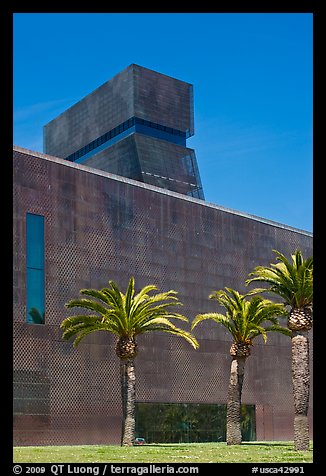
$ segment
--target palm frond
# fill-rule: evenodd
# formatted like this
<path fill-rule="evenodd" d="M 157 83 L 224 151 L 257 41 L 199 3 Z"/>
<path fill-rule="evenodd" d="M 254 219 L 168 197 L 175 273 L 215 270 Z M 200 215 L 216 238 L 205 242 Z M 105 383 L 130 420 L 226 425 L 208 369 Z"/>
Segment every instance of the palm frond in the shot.
<path fill-rule="evenodd" d="M 92 315 L 78 315 L 69 317 L 63 320 L 60 326 L 64 331 L 62 337 L 65 340 L 78 333 L 87 329 L 94 328 L 96 327 L 96 330 L 105 330 L 117 334 L 119 333 L 119 327 L 114 320 L 107 319 L 103 320 L 100 316 Z"/>
<path fill-rule="evenodd" d="M 142 329 L 142 333 L 153 331 L 168 332 L 168 333 L 180 336 L 186 339 L 194 348 L 198 348 L 199 346 L 197 339 L 190 333 L 184 330 L 177 327 L 166 318 L 154 318 L 145 325 L 144 325 Z"/>
<path fill-rule="evenodd" d="M 255 282 L 260 282 L 264 283 L 268 286 L 263 289 L 261 287 L 261 292 L 269 292 L 277 295 L 284 299 L 287 304 L 294 308 L 299 308 L 312 303 L 313 295 L 313 258 L 311 257 L 304 260 L 300 250 L 296 250 L 291 257 L 292 263 L 283 254 L 276 250 L 273 250 L 276 254 L 277 263 L 272 263 L 270 267 L 257 266 L 249 275 L 250 278 L 246 280 L 246 285 Z"/>
<path fill-rule="evenodd" d="M 111 305 L 111 300 L 110 300 L 108 295 L 102 290 L 90 289 L 81 289 L 80 292 L 80 294 L 86 295 L 91 297 L 97 299 L 103 303 L 104 303 L 107 305 Z"/>
<path fill-rule="evenodd" d="M 231 288 L 225 288 L 225 290 L 215 291 L 210 297 L 216 299 L 225 307 L 226 311 L 225 315 L 220 313 L 209 313 L 197 315 L 193 320 L 191 328 L 193 329 L 201 322 L 207 319 L 212 320 L 219 324 L 223 325 L 231 334 L 235 342 L 252 343 L 252 339 L 261 334 L 265 342 L 267 338 L 266 334 L 267 329 L 277 331 L 280 329 L 278 317 L 288 315 L 283 304 L 276 303 L 264 298 L 257 293 L 262 289 L 257 289 L 243 295 Z M 262 326 L 267 322 L 273 324 L 268 326 Z"/>
<path fill-rule="evenodd" d="M 130 313 L 130 310 L 135 291 L 134 286 L 134 279 L 135 278 L 131 277 L 128 285 L 125 297 L 125 313 L 128 314 Z"/>
<path fill-rule="evenodd" d="M 74 315 L 76 316 L 71 316 L 63 320 L 60 325 L 60 328 L 64 330 L 79 324 L 81 323 L 84 324 L 85 322 L 86 326 L 88 323 L 101 322 L 101 317 L 97 315 Z"/>
<path fill-rule="evenodd" d="M 110 280 L 109 283 L 111 287 L 111 291 L 110 294 L 114 300 L 116 304 L 117 307 L 122 308 L 123 308 L 123 297 L 122 299 L 123 294 L 118 287 L 116 283 L 112 280 Z"/>
<path fill-rule="evenodd" d="M 164 317 L 152 317 L 154 318 L 148 320 L 142 327 L 141 333 L 146 332 L 153 326 L 162 325 L 168 327 L 172 329 L 176 329 L 177 328 L 168 318 Z"/>
<path fill-rule="evenodd" d="M 107 311 L 107 308 L 98 302 L 93 300 L 87 299 L 73 299 L 64 305 L 68 308 L 78 307 L 79 308 L 88 309 L 92 311 L 95 311 L 102 315 L 106 315 Z"/>
<path fill-rule="evenodd" d="M 149 293 L 149 292 L 156 291 L 158 290 L 157 286 L 152 284 L 151 284 L 144 286 L 136 295 L 133 302 L 137 302 L 139 300 L 145 299 L 148 297 Z M 175 293 L 175 291 L 170 291 L 171 293 Z"/>
<path fill-rule="evenodd" d="M 297 260 L 298 262 L 302 260 L 302 256 L 300 252 L 296 252 L 296 254 L 291 256 L 293 264 L 290 263 L 290 262 L 283 254 L 276 250 L 272 250 L 276 253 L 277 257 L 276 259 L 280 262 L 279 263 L 273 264 L 270 265 L 274 268 L 278 268 L 284 276 L 288 276 L 289 278 L 293 283 L 295 285 L 297 278 L 297 272 L 296 274 L 297 269 L 295 265 Z M 299 258 L 298 254 L 299 256 L 300 254 L 300 260 Z"/>
<path fill-rule="evenodd" d="M 302 254 L 301 254 L 300 250 L 296 250 L 294 254 L 294 255 L 291 256 L 292 258 L 293 263 L 295 268 L 298 269 L 302 266 L 304 261 L 303 260 Z"/>
<path fill-rule="evenodd" d="M 265 344 L 267 341 L 266 328 L 262 326 L 254 324 L 250 330 L 248 337 L 251 340 L 260 334 L 263 338 Z"/>
<path fill-rule="evenodd" d="M 157 290 L 157 286 L 149 284 L 143 288 L 135 295 L 135 280 L 131 276 L 125 294 L 119 290 L 118 286 L 113 280 L 109 280 L 109 287 L 100 290 L 90 289 L 82 289 L 80 293 L 89 297 L 87 298 L 73 299 L 66 304 L 66 308 L 83 308 L 94 312 L 99 315 L 90 314 L 86 315 L 72 316 L 65 319 L 61 324 L 64 340 L 76 335 L 76 346 L 83 337 L 96 330 L 105 330 L 121 336 L 132 338 L 138 334 L 159 328 L 182 336 L 196 347 L 196 338 L 189 333 L 176 327 L 169 319 L 175 319 L 190 322 L 184 315 L 172 311 L 170 306 L 181 306 L 182 304 L 177 297 L 177 292 L 172 290 L 151 295 L 149 293 Z"/>
<path fill-rule="evenodd" d="M 242 296 L 236 291 L 230 288 L 225 287 L 225 290 L 222 290 L 216 291 L 209 296 L 210 299 L 216 299 L 220 304 L 226 308 L 230 315 L 231 318 L 231 316 L 235 317 L 233 312 L 237 309 L 241 308 L 242 302 Z"/>
<path fill-rule="evenodd" d="M 270 285 L 270 287 L 265 289 L 265 291 L 270 292 L 274 292 L 280 294 L 284 298 L 290 299 L 291 294 L 293 286 L 293 282 L 289 278 L 280 268 L 264 268 L 259 266 L 255 268 L 253 272 L 248 276 L 255 275 L 255 277 L 246 280 L 246 285 L 247 285 L 253 282 L 263 282 Z"/>
<path fill-rule="evenodd" d="M 109 306 L 113 307 L 111 308 L 122 309 L 122 302 L 120 294 L 118 296 L 116 293 L 113 289 L 107 288 L 102 288 L 101 291 L 106 297 Z"/>
<path fill-rule="evenodd" d="M 77 347 L 81 340 L 88 335 L 94 332 L 101 331 L 107 331 L 109 330 L 102 326 L 92 326 L 81 331 L 77 336 L 73 343 L 74 347 Z M 110 332 L 112 332 L 111 329 Z"/>
<path fill-rule="evenodd" d="M 247 293 L 246 292 L 246 296 L 251 296 L 264 293 L 268 291 L 266 288 L 255 288 L 251 290 Z M 255 279 L 251 280 L 253 281 L 257 279 Z M 259 280 L 259 279 L 256 280 L 260 281 Z"/>
<path fill-rule="evenodd" d="M 292 331 L 286 327 L 284 327 L 280 325 L 270 325 L 272 326 L 265 327 L 265 331 L 268 332 L 277 332 L 287 336 L 290 337 L 292 336 Z"/>
<path fill-rule="evenodd" d="M 174 290 L 172 293 L 168 292 L 163 293 L 159 293 L 154 296 L 148 296 L 138 301 L 138 306 L 131 306 L 130 317 L 131 321 L 132 319 L 133 327 L 136 329 L 140 328 L 151 316 L 156 315 L 165 315 L 169 314 L 171 306 L 179 306 L 183 304 L 174 296 Z M 173 317 L 181 320 L 188 321 L 186 317 L 180 314 L 173 313 Z M 169 302 L 163 302 L 169 300 L 173 300 L 173 303 Z"/>
<path fill-rule="evenodd" d="M 274 323 L 278 322 L 278 318 L 284 317 L 288 317 L 288 312 L 283 304 L 279 303 L 275 303 L 271 301 L 267 300 L 262 300 L 262 301 L 255 315 L 255 322 L 258 323 L 265 321 L 275 322 Z"/>
<path fill-rule="evenodd" d="M 176 305 L 182 305 L 182 304 L 175 295 L 177 292 L 170 290 L 172 291 L 157 293 L 156 295 L 150 296 L 146 294 L 141 296 L 137 295 L 134 300 L 133 304 L 131 308 L 131 315 L 135 312 L 139 312 L 152 305 L 158 302 L 167 301 L 171 300 L 175 302 L 171 303 L 166 303 L 165 306 Z"/>
<path fill-rule="evenodd" d="M 236 328 L 232 320 L 226 316 L 222 314 L 218 313 L 207 313 L 205 314 L 200 314 L 196 316 L 192 322 L 191 328 L 192 330 L 201 322 L 205 320 L 212 320 L 218 324 L 220 324 L 224 326 L 233 336 L 236 331 Z"/>

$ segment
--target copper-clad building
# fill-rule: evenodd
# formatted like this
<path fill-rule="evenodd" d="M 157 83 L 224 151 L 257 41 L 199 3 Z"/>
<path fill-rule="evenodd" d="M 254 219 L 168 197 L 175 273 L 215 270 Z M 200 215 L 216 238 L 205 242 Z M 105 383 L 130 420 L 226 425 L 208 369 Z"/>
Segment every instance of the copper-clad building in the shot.
<path fill-rule="evenodd" d="M 194 150 L 186 147 L 186 139 L 194 133 L 192 88 L 189 84 L 136 65 L 132 65 L 45 126 L 45 154 L 14 147 L 14 441 L 15 445 L 119 443 L 121 424 L 119 362 L 114 351 L 115 336 L 104 333 L 96 333 L 85 338 L 76 349 L 61 339 L 60 323 L 70 312 L 63 305 L 78 295 L 81 288 L 102 288 L 113 278 L 123 290 L 133 274 L 138 289 L 149 283 L 156 284 L 161 290 L 175 289 L 184 305 L 182 311 L 191 321 L 197 313 L 218 310 L 208 296 L 212 291 L 228 286 L 245 292 L 244 280 L 255 266 L 275 262 L 274 248 L 289 256 L 298 247 L 306 257 L 312 255 L 312 234 L 308 232 L 205 202 Z M 230 337 L 223 328 L 208 321 L 195 329 L 201 347 L 197 351 L 177 337 L 160 334 L 144 335 L 138 338 L 140 351 L 136 361 L 139 432 L 145 430 L 142 420 L 147 405 L 160 404 L 182 405 L 186 408 L 207 408 L 208 404 L 222 407 L 226 404 L 230 365 Z M 247 362 L 242 401 L 251 410 L 252 438 L 259 440 L 293 440 L 293 406 L 291 376 L 291 341 L 283 335 L 269 334 L 267 345 L 258 337 Z M 206 431 L 180 425 L 178 434 L 187 435 L 188 441 L 214 439 L 211 422 L 206 422 Z M 146 439 L 156 440 L 147 430 Z"/>

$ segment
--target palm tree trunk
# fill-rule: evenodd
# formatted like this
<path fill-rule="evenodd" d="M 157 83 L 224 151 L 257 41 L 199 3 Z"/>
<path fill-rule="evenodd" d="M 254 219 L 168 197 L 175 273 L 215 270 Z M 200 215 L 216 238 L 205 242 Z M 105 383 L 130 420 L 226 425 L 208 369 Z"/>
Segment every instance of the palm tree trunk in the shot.
<path fill-rule="evenodd" d="M 135 400 L 136 396 L 134 359 L 120 359 L 120 366 L 121 389 L 122 399 L 122 415 L 123 413 L 122 429 L 121 446 L 131 446 L 134 444 L 135 432 Z"/>
<path fill-rule="evenodd" d="M 125 426 L 126 412 L 127 388 L 126 369 L 125 360 L 120 359 L 120 377 L 121 387 L 122 409 L 122 421 L 121 442 L 121 446 L 123 445 L 124 429 Z"/>
<path fill-rule="evenodd" d="M 292 376 L 294 403 L 295 412 L 294 421 L 294 444 L 295 450 L 309 450 L 309 426 L 307 412 L 308 414 L 309 396 L 310 381 L 309 364 L 309 342 L 308 331 L 292 331 Z"/>
<path fill-rule="evenodd" d="M 227 414 L 227 444 L 232 445 L 241 444 L 242 437 L 241 436 L 241 399 L 245 365 L 246 357 L 241 357 L 233 356 L 232 360 L 228 393 Z"/>

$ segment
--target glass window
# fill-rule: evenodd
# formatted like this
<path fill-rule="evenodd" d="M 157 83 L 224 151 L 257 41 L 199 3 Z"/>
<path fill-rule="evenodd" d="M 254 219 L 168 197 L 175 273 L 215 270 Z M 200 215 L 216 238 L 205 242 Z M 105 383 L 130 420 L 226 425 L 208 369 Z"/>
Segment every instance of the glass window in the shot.
<path fill-rule="evenodd" d="M 45 271 L 31 268 L 27 268 L 27 322 L 35 324 L 40 324 L 44 323 L 44 272 Z"/>
<path fill-rule="evenodd" d="M 45 305 L 44 272 L 44 216 L 28 213 L 27 212 L 26 221 L 26 305 L 26 311 L 27 309 L 26 319 L 27 323 L 40 324 L 44 323 Z"/>
<path fill-rule="evenodd" d="M 43 234 L 44 222 L 44 217 L 39 215 L 29 214 L 28 212 L 27 217 L 27 266 L 30 268 L 34 268 L 39 269 L 43 268 L 44 252 Z"/>
<path fill-rule="evenodd" d="M 170 403 L 144 403 L 136 402 L 136 436 L 145 439 L 146 443 L 158 443 L 207 442 L 226 441 L 226 404 Z M 241 427 L 242 439 L 245 441 L 251 441 L 256 439 L 256 428 L 255 405 L 247 405 L 243 404 L 241 407 Z"/>

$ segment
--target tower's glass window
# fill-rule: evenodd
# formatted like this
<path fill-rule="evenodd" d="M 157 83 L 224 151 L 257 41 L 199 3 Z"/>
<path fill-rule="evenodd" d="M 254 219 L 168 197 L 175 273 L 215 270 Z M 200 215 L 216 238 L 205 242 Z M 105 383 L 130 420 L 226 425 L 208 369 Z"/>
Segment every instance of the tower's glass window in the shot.
<path fill-rule="evenodd" d="M 27 312 L 26 315 L 26 322 L 34 324 L 40 324 L 44 323 L 45 305 L 44 272 L 44 216 L 28 213 L 27 212 L 26 221 L 26 305 Z"/>

